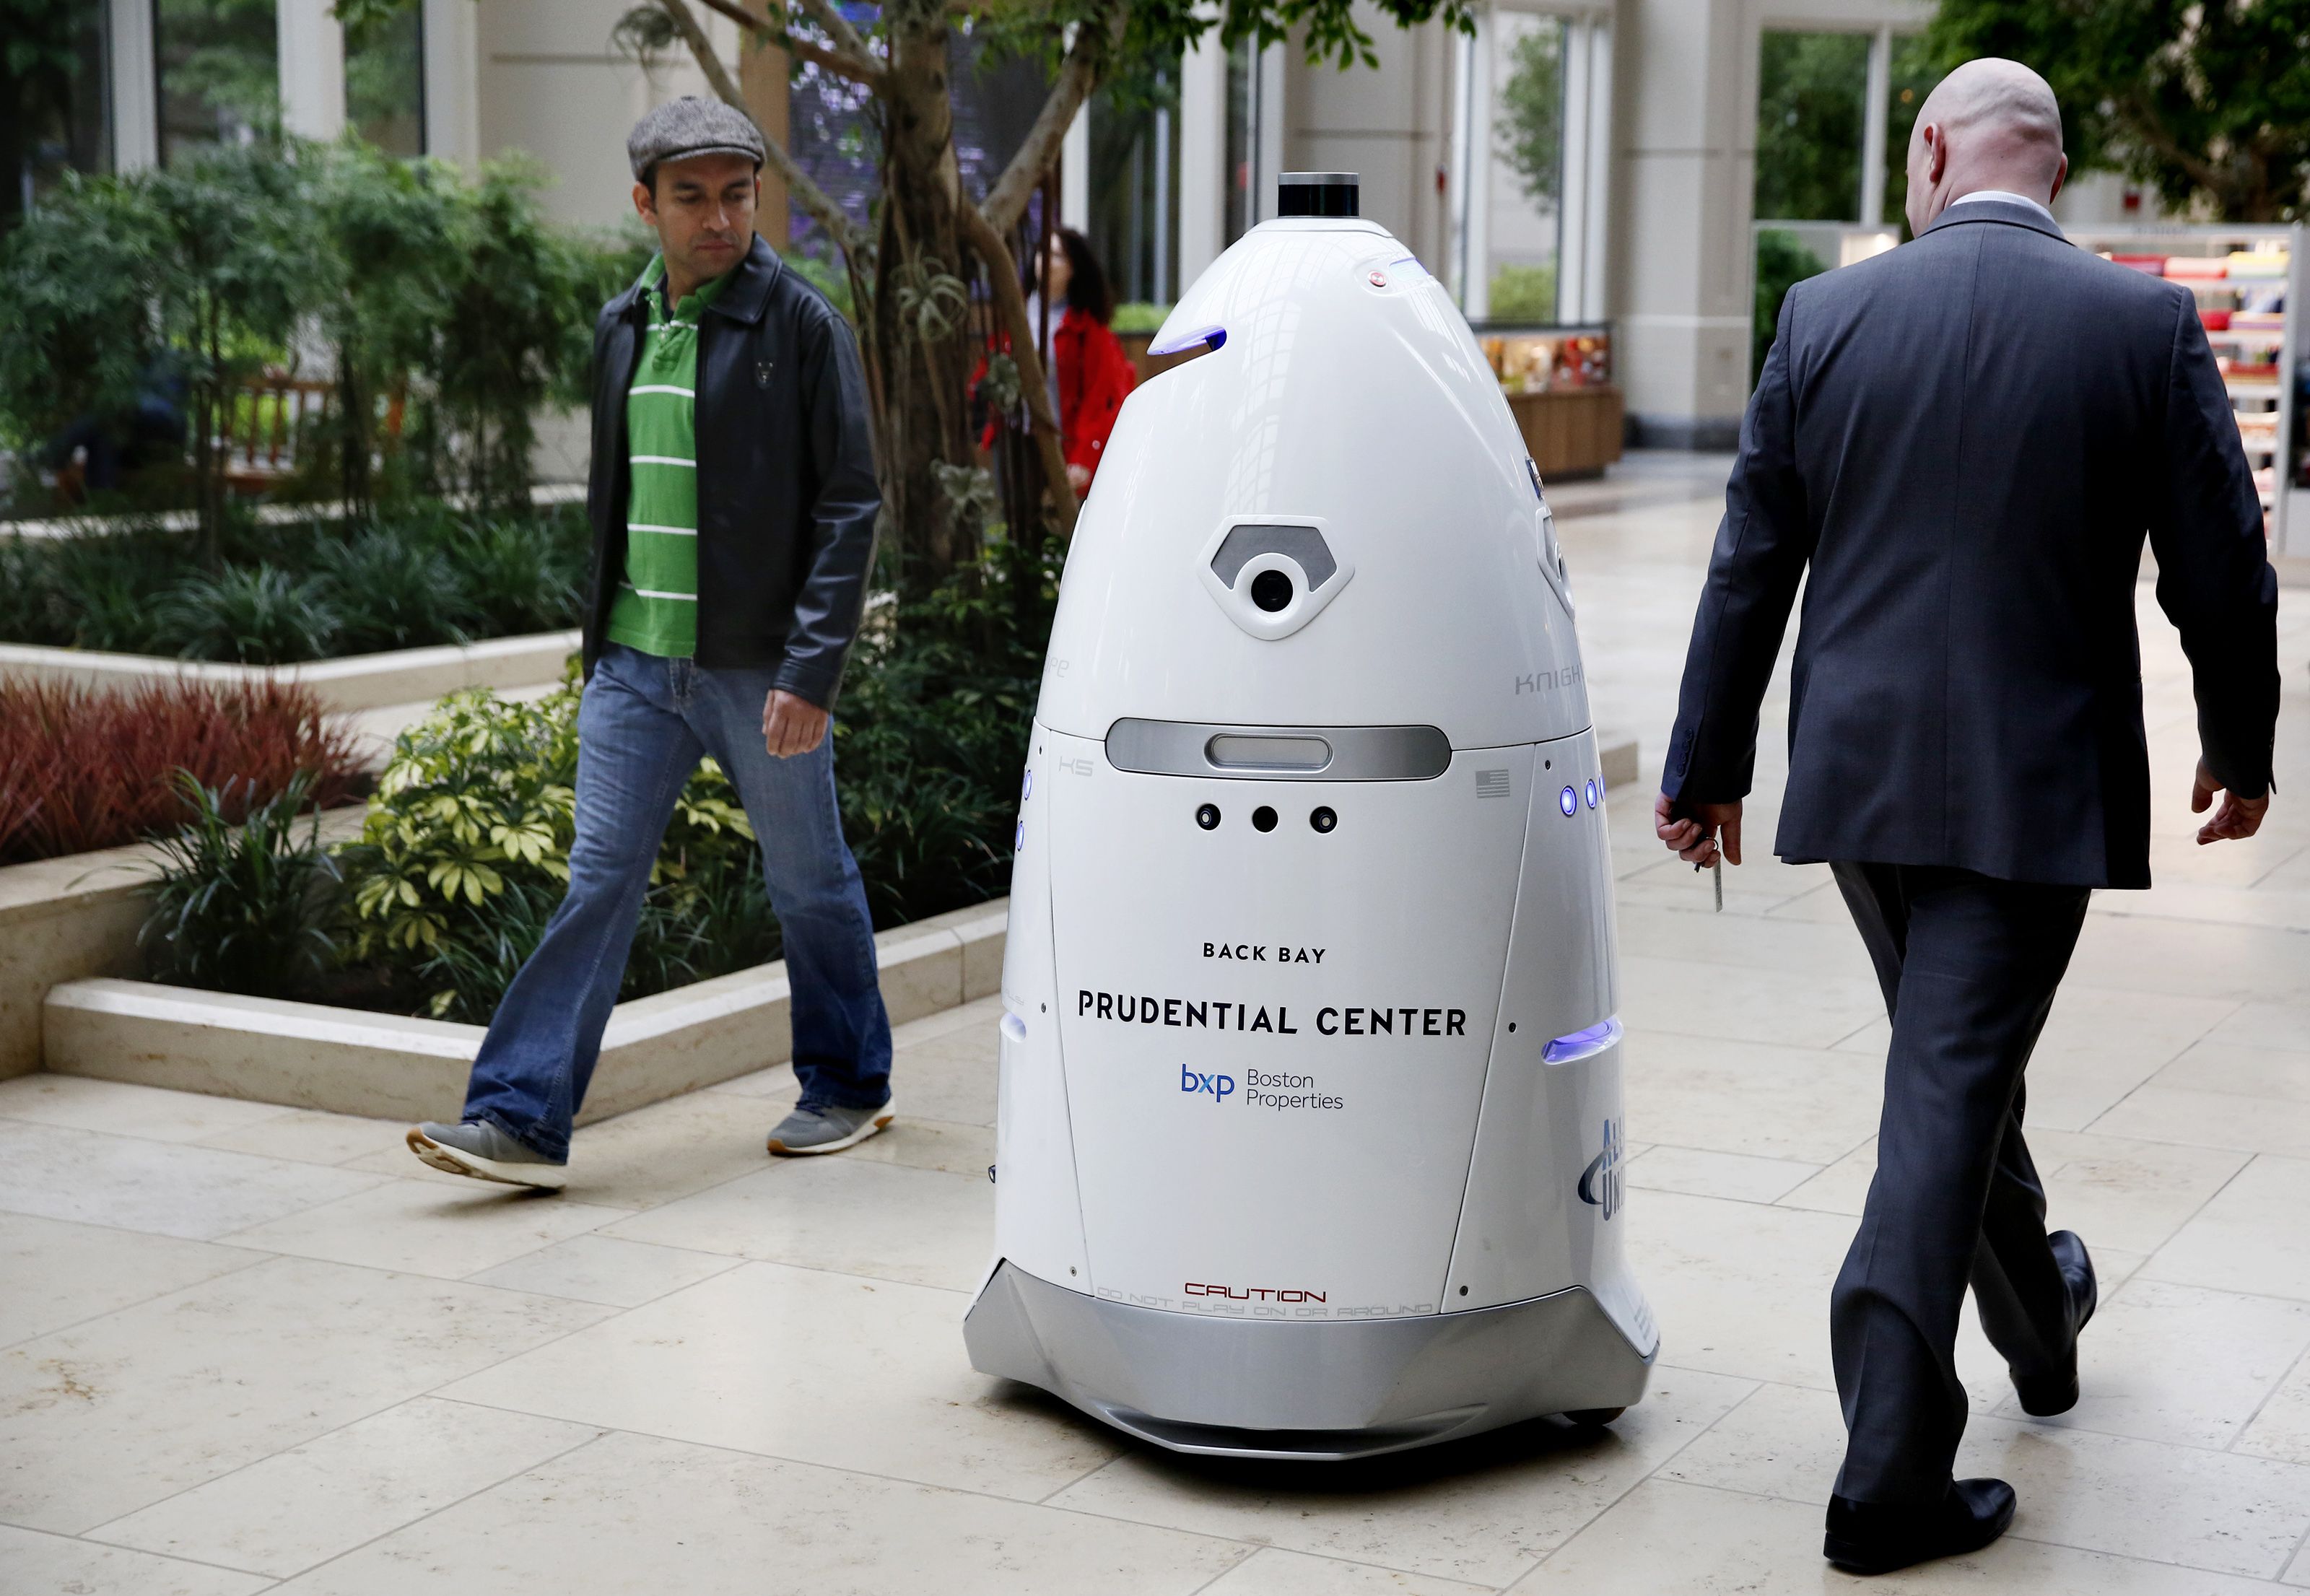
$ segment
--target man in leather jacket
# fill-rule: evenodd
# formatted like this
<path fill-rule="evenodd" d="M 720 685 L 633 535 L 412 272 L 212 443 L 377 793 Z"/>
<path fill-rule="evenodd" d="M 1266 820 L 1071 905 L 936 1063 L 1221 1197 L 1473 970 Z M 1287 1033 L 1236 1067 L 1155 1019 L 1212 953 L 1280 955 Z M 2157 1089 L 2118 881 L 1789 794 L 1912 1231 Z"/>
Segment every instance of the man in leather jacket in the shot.
<path fill-rule="evenodd" d="M 840 315 L 752 232 L 764 147 L 751 120 L 723 103 L 685 97 L 645 116 L 628 140 L 637 210 L 662 246 L 638 281 L 604 307 L 595 331 L 589 512 L 595 536 L 569 893 L 497 1011 L 476 1061 L 460 1124 L 421 1124 L 408 1134 L 412 1151 L 435 1168 L 548 1190 L 564 1184 L 571 1127 L 594 1068 L 663 835 L 680 792 L 702 755 L 716 758 L 737 788 L 758 838 L 788 967 L 797 1107 L 769 1134 L 773 1154 L 822 1154 L 851 1146 L 890 1123 L 890 1037 L 862 880 L 841 832 L 834 784 L 829 716 L 862 609 L 879 506 L 864 377 L 854 336 Z"/>

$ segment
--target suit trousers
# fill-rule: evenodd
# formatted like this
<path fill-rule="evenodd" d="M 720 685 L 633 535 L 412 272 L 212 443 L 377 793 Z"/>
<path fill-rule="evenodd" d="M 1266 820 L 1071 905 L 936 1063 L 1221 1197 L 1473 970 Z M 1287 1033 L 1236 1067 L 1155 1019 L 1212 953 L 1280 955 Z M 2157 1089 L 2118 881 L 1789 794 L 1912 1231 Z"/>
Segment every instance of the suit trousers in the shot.
<path fill-rule="evenodd" d="M 1947 1490 L 1968 1408 L 1953 1356 L 1962 1301 L 1970 1282 L 1985 1336 L 2018 1375 L 2052 1374 L 2065 1366 L 2071 1349 L 2068 1292 L 2045 1233 L 2045 1195 L 2023 1135 L 2024 1072 L 2081 930 L 2089 889 L 2007 881 L 1954 868 L 1837 862 L 1832 870 L 1876 968 L 1892 1023 L 1876 1168 L 1859 1229 L 1832 1290 L 1832 1358 L 1849 1441 L 1836 1494 L 1863 1503 L 1937 1502 Z"/>

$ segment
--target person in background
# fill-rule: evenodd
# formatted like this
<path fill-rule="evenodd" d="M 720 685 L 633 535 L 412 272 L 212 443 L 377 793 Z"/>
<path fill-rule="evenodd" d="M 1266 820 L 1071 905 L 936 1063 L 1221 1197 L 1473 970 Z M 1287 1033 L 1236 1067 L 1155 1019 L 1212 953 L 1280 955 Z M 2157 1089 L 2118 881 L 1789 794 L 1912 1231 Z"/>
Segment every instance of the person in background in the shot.
<path fill-rule="evenodd" d="M 81 417 L 48 443 L 40 457 L 43 464 L 57 474 L 59 488 L 69 503 L 83 502 L 89 492 L 111 492 L 122 488 L 126 478 L 151 464 L 183 458 L 187 441 L 187 382 L 174 358 L 163 356 L 148 362 L 139 373 L 135 403 L 120 412 Z M 71 477 L 77 459 L 77 481 Z"/>
<path fill-rule="evenodd" d="M 2278 692 L 2275 576 L 2266 559 L 2263 515 L 2218 367 L 2188 287 L 2126 270 L 2070 245 L 2049 209 L 2068 170 L 2056 100 L 2042 77 L 2013 61 L 1978 58 L 1953 70 L 1920 108 L 1906 160 L 1912 243 L 1793 287 L 1749 408 L 1690 646 L 1655 819 L 1660 840 L 1696 866 L 1738 863 L 1761 705 L 1801 581 L 1805 592 L 1788 693 L 1788 772 L 1776 849 L 1788 862 L 1828 862 L 1878 974 L 1891 1022 L 1875 1169 L 1858 1231 L 1830 1296 L 1830 1340 L 1849 1444 L 1827 1514 L 1824 1553 L 1837 1567 L 1870 1574 L 1985 1546 L 2011 1522 L 2016 1494 L 2003 1480 L 1951 1478 L 1971 1404 L 1953 1353 L 1967 1286 L 2027 1414 L 2057 1415 L 2080 1401 L 2078 1338 L 2098 1302 L 2095 1265 L 2078 1235 L 2045 1231 L 2046 1195 L 2024 1137 L 2024 1071 L 2080 933 L 2092 889 L 2149 888 L 2152 811 L 2134 601 L 2145 533 L 2157 561 L 2156 594 L 2193 667 L 2200 751 L 2189 793 L 2201 846 L 2253 837 L 2269 808 Z"/>
<path fill-rule="evenodd" d="M 791 984 L 792 1057 L 801 1100 L 768 1137 L 768 1151 L 787 1157 L 847 1149 L 890 1124 L 891 1040 L 862 877 L 840 830 L 829 716 L 862 612 L 879 502 L 863 369 L 852 332 L 839 313 L 755 234 L 763 141 L 746 115 L 720 102 L 685 96 L 645 116 L 628 139 L 633 204 L 662 245 L 638 280 L 603 308 L 595 336 L 590 516 L 595 538 L 592 597 L 586 618 L 575 815 L 566 896 L 495 1012 L 474 1063 L 461 1123 L 413 1127 L 407 1145 L 429 1167 L 477 1178 L 552 1190 L 564 1185 L 572 1126 L 596 1063 L 665 828 L 688 776 L 710 754 L 734 783 L 758 839 Z"/>
<path fill-rule="evenodd" d="M 1088 491 L 1123 401 L 1136 385 L 1133 366 L 1111 327 L 1115 304 L 1108 278 L 1087 240 L 1076 230 L 1062 228 L 1053 236 L 1046 267 L 1046 284 L 1050 304 L 1064 306 L 1064 314 L 1052 338 L 1058 418 L 1069 479 L 1078 497 Z"/>

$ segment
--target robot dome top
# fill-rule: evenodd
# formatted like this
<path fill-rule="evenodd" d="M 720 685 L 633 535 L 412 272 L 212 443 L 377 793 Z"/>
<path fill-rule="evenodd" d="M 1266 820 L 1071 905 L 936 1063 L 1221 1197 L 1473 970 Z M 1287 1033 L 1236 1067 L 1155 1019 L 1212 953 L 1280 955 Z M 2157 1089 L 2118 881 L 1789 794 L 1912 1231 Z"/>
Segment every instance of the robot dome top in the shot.
<path fill-rule="evenodd" d="M 1438 727 L 1455 749 L 1537 742 L 1583 732 L 1591 723 L 1570 610 L 1557 571 L 1553 532 L 1519 432 L 1471 330 L 1443 288 L 1385 228 L 1352 215 L 1300 213 L 1262 223 L 1229 248 L 1180 299 L 1156 339 L 1157 351 L 1203 345 L 1207 351 L 1141 385 L 1123 406 L 1072 542 L 1044 679 L 1039 718 L 1055 730 L 1098 739 L 1122 717 L 1271 725 Z"/>

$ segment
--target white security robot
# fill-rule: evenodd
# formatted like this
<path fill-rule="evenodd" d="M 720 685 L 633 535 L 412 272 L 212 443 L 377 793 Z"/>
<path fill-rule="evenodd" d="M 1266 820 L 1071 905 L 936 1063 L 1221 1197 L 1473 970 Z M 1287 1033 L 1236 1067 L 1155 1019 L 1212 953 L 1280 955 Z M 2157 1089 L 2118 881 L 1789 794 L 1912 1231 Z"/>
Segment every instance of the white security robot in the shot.
<path fill-rule="evenodd" d="M 1602 785 L 1568 592 L 1539 479 L 1486 360 L 1446 293 L 1385 230 L 1357 217 L 1353 176 L 1286 175 L 1281 218 L 1255 228 L 1205 273 L 1170 315 L 1154 347 L 1209 351 L 1136 390 L 1121 412 L 1069 558 L 1029 747 L 1002 989 L 996 1260 L 968 1316 L 965 1339 L 975 1367 L 1045 1388 L 1120 1429 L 1185 1453 L 1335 1460 L 1421 1445 L 1550 1413 L 1603 1423 L 1643 1394 L 1658 1335 L 1623 1255 L 1622 1115 L 1611 891 Z"/>

